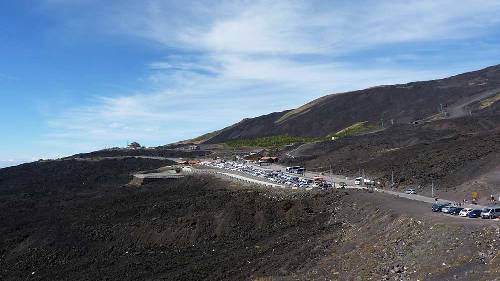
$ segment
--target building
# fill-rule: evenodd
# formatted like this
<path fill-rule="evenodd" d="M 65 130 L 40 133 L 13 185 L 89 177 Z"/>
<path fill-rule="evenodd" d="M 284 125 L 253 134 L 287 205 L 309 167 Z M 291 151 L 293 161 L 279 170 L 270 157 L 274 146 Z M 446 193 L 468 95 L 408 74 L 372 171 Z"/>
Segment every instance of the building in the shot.
<path fill-rule="evenodd" d="M 259 163 L 274 163 L 278 162 L 278 157 L 262 157 L 259 159 Z"/>
<path fill-rule="evenodd" d="M 250 161 L 257 161 L 261 159 L 262 157 L 263 156 L 259 153 L 251 153 L 249 154 L 244 156 L 243 159 Z"/>

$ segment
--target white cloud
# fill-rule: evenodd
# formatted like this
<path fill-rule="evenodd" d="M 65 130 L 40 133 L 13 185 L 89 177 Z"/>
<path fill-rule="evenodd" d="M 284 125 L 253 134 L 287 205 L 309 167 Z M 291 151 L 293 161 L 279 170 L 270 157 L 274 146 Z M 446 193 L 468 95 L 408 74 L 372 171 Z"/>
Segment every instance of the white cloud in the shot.
<path fill-rule="evenodd" d="M 140 36 L 168 46 L 175 46 L 192 50 L 204 50 L 210 52 L 258 54 L 266 53 L 279 55 L 309 53 L 343 54 L 359 48 L 369 48 L 377 45 L 420 40 L 441 40 L 473 37 L 496 25 L 499 21 L 500 2 L 492 0 L 467 1 L 447 0 L 435 1 L 429 0 L 396 2 L 392 1 L 359 1 L 355 3 L 347 3 L 328 1 L 278 1 L 202 2 L 194 1 L 187 5 L 173 5 L 168 2 L 151 0 L 140 6 L 133 5 L 133 9 L 120 9 L 130 5 L 122 5 L 110 9 L 117 15 L 110 17 L 109 23 L 112 31 Z"/>
<path fill-rule="evenodd" d="M 144 1 L 120 1 L 113 4 L 88 1 L 80 1 L 89 7 L 89 11 L 68 12 L 73 26 L 76 18 L 87 28 L 93 25 L 93 32 L 97 31 L 137 37 L 168 47 L 171 51 L 163 58 L 147 63 L 152 73 L 146 82 L 156 86 L 153 92 L 124 93 L 116 97 L 97 97 L 90 106 L 71 108 L 50 121 L 51 132 L 48 137 L 53 143 L 70 142 L 76 139 L 99 146 L 118 143 L 128 138 L 159 144 L 195 136 L 247 117 L 298 106 L 311 99 L 329 93 L 363 88 L 376 85 L 443 77 L 466 69 L 467 64 L 460 68 L 450 69 L 440 65 L 426 71 L 407 65 L 396 64 L 398 59 L 418 61 L 420 57 L 412 53 L 391 54 L 390 49 L 393 45 L 460 40 L 482 36 L 498 26 L 500 10 L 499 1 L 432 1 L 428 0 L 399 2 L 391 1 L 338 2 L 328 1 L 227 1 L 215 2 L 195 1 L 188 3 L 148 0 Z M 376 63 L 368 66 L 354 56 L 359 52 L 381 48 L 392 55 L 372 60 Z M 56 11 L 62 4 L 52 1 L 45 7 Z M 95 5 L 99 5 L 99 12 L 93 13 Z"/>

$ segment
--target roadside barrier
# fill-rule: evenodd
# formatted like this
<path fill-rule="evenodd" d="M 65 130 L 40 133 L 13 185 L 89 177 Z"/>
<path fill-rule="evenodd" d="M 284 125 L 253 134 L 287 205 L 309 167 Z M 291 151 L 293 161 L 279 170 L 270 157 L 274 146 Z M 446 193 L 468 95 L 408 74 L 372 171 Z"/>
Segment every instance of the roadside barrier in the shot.
<path fill-rule="evenodd" d="M 250 184 L 258 184 L 263 186 L 270 187 L 285 188 L 285 186 L 277 184 L 267 183 L 263 181 L 259 180 L 250 180 L 245 178 L 245 177 L 238 175 L 224 172 L 209 170 L 193 169 L 193 173 L 199 173 L 217 175 L 223 176 L 231 179 Z"/>

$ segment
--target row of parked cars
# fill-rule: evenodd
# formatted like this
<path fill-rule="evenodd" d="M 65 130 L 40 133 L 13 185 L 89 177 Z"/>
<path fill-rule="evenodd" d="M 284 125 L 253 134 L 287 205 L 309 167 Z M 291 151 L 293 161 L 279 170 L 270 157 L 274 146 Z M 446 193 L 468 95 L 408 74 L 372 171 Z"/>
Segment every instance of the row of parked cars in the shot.
<path fill-rule="evenodd" d="M 462 217 L 476 218 L 489 219 L 495 219 L 500 218 L 500 206 L 487 207 L 482 209 L 465 208 L 458 206 L 454 206 L 450 203 L 436 203 L 432 205 L 432 212 L 441 212 L 445 214 L 461 216 Z"/>
<path fill-rule="evenodd" d="M 202 164 L 209 166 L 230 171 L 245 173 L 250 176 L 262 178 L 268 181 L 288 186 L 292 188 L 327 188 L 332 187 L 332 184 L 320 179 L 310 179 L 303 176 L 303 168 L 298 166 L 289 167 L 284 171 L 277 171 L 251 165 L 244 163 L 240 163 L 233 161 L 226 161 L 221 163 L 207 162 Z"/>

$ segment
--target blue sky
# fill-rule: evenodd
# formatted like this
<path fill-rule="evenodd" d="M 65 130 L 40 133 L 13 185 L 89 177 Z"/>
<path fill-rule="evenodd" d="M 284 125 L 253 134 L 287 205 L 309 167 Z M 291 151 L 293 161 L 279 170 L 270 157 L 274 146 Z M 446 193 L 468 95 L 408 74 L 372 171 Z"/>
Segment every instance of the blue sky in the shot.
<path fill-rule="evenodd" d="M 447 0 L 391 1 L 196 1 L 124 0 L 118 1 L 76 0 L 0 1 L 0 82 L 1 112 L 0 166 L 42 158 L 53 158 L 80 152 L 122 145 L 133 140 L 148 146 L 155 146 L 193 137 L 231 124 L 247 117 L 293 108 L 325 94 L 365 88 L 370 86 L 439 78 L 500 63 L 500 2 L 483 0 L 473 1 Z"/>

